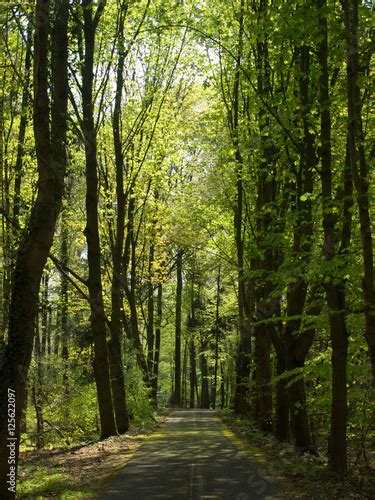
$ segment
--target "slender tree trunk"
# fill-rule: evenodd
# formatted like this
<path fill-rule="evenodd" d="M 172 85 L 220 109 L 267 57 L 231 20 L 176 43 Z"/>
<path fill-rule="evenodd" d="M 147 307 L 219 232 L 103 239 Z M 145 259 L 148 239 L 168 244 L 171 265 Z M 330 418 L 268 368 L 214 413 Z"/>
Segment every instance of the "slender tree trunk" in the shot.
<path fill-rule="evenodd" d="M 302 198 L 303 194 L 313 192 L 314 171 L 317 166 L 318 160 L 315 150 L 315 140 L 310 121 L 311 107 L 310 88 L 310 48 L 304 44 L 299 50 L 300 65 L 299 92 L 301 107 L 301 119 L 303 127 L 303 135 L 301 141 L 301 154 L 299 170 L 296 174 L 295 189 L 293 205 L 295 216 L 292 255 L 301 266 L 298 271 L 300 275 L 297 280 L 288 286 L 287 297 L 287 312 L 288 318 L 283 332 L 283 336 L 286 347 L 286 369 L 291 370 L 298 368 L 303 368 L 306 355 L 313 342 L 313 331 L 311 335 L 306 332 L 299 334 L 301 319 L 294 319 L 301 317 L 305 309 L 308 284 L 305 277 L 305 269 L 309 263 L 312 249 L 313 237 L 312 205 L 310 198 Z M 305 385 L 303 377 L 289 386 L 289 393 L 292 430 L 296 448 L 301 451 L 315 452 L 307 410 Z"/>
<path fill-rule="evenodd" d="M 152 395 L 153 395 L 153 399 L 157 404 L 157 393 L 158 385 L 159 365 L 160 354 L 161 336 L 161 332 L 162 310 L 162 284 L 158 282 L 157 291 L 157 317 L 155 331 L 155 343 L 154 362 L 153 367 L 154 369 L 152 382 L 153 386 Z"/>
<path fill-rule="evenodd" d="M 85 143 L 86 171 L 86 226 L 85 231 L 87 246 L 89 274 L 88 281 L 91 314 L 90 319 L 94 349 L 94 357 L 93 366 L 98 398 L 101 432 L 101 439 L 116 434 L 116 427 L 114 415 L 110 379 L 106 333 L 105 315 L 102 292 L 100 245 L 98 217 L 98 177 L 96 128 L 94 122 L 93 85 L 93 74 L 96 28 L 105 2 L 99 2 L 94 18 L 91 8 L 91 2 L 87 0 L 82 0 L 84 25 L 85 51 L 82 78 L 83 131 Z"/>
<path fill-rule="evenodd" d="M 258 325 L 255 329 L 255 345 L 256 367 L 256 417 L 260 430 L 266 432 L 270 432 L 273 430 L 272 407 L 273 409 L 272 400 L 271 374 L 272 372 L 270 358 L 271 345 L 269 333 L 266 328 L 263 328 L 263 325 Z"/>
<path fill-rule="evenodd" d="M 210 405 L 209 396 L 209 382 L 208 375 L 209 377 L 208 368 L 208 363 L 207 356 L 203 353 L 207 348 L 207 344 L 201 339 L 201 351 L 200 355 L 201 379 L 201 397 L 200 408 L 205 409 L 209 409 Z"/>
<path fill-rule="evenodd" d="M 277 382 L 276 387 L 275 410 L 275 435 L 278 440 L 282 442 L 287 441 L 289 436 L 289 402 L 288 391 L 286 387 L 287 382 L 284 377 Z M 278 377 L 286 371 L 286 356 L 284 343 L 278 338 L 279 342 L 275 345 L 274 343 L 276 354 L 276 373 Z"/>
<path fill-rule="evenodd" d="M 214 379 L 212 387 L 211 396 L 211 405 L 214 410 L 216 406 L 216 400 L 218 380 L 219 351 L 220 329 L 220 299 L 221 277 L 221 268 L 219 264 L 217 279 L 216 303 L 215 322 L 215 336 L 214 359 Z"/>
<path fill-rule="evenodd" d="M 150 245 L 148 277 L 148 294 L 147 307 L 148 311 L 147 324 L 147 356 L 148 370 L 150 374 L 153 374 L 154 369 L 153 365 L 154 361 L 154 343 L 155 339 L 154 332 L 154 285 L 152 280 L 155 252 L 155 247 L 153 242 Z"/>
<path fill-rule="evenodd" d="M 60 274 L 61 278 L 60 293 L 60 320 L 61 342 L 61 356 L 63 364 L 63 371 L 62 378 L 65 396 L 68 396 L 69 392 L 68 358 L 69 356 L 69 336 L 68 313 L 68 281 L 64 275 Z M 69 263 L 69 257 L 68 230 L 66 218 L 66 213 L 63 209 L 61 224 L 61 241 L 60 258 L 62 266 L 66 267 Z"/>
<path fill-rule="evenodd" d="M 234 400 L 234 408 L 236 413 L 244 415 L 249 411 L 248 391 L 249 387 L 249 359 L 251 352 L 251 340 L 249 327 L 246 325 L 245 308 L 246 295 L 244 263 L 243 207 L 243 160 L 240 149 L 239 140 L 239 118 L 240 80 L 243 48 L 244 14 L 245 1 L 241 0 L 239 19 L 238 45 L 237 49 L 236 66 L 233 91 L 233 116 L 230 126 L 232 137 L 232 141 L 235 149 L 236 171 L 236 204 L 234 216 L 234 224 L 238 271 L 238 318 L 239 340 L 238 352 L 236 359 L 236 382 Z"/>
<path fill-rule="evenodd" d="M 34 377 L 32 391 L 32 398 L 33 400 L 36 418 L 36 433 L 35 438 L 36 448 L 39 450 L 44 447 L 44 426 L 42 394 L 43 380 L 42 352 L 41 347 L 40 334 L 38 325 L 40 321 L 37 321 L 36 332 L 34 343 L 34 356 L 36 363 L 36 370 Z"/>
<path fill-rule="evenodd" d="M 223 409 L 225 408 L 225 383 L 224 374 L 223 361 L 221 361 L 220 366 L 221 381 L 220 382 L 220 394 L 221 398 L 220 403 L 220 408 Z"/>
<path fill-rule="evenodd" d="M 21 115 L 18 136 L 17 151 L 17 155 L 15 168 L 14 191 L 14 197 L 13 214 L 14 220 L 18 222 L 18 218 L 20 213 L 21 193 L 21 188 L 23 173 L 23 161 L 26 129 L 28 121 L 28 107 L 30 99 L 30 80 L 32 57 L 32 23 L 30 19 L 27 30 L 26 50 L 24 67 L 25 73 L 25 78 L 22 92 Z"/>
<path fill-rule="evenodd" d="M 189 407 L 194 409 L 195 405 L 195 391 L 197 375 L 196 374 L 196 355 L 194 339 L 190 339 L 189 346 L 190 368 L 190 398 Z"/>
<path fill-rule="evenodd" d="M 42 288 L 41 307 L 41 338 L 40 353 L 43 358 L 46 355 L 47 349 L 48 325 L 48 314 L 49 302 L 48 298 L 49 294 L 49 281 L 48 270 L 45 270 L 44 274 L 42 277 L 42 284 L 43 290 Z"/>
<path fill-rule="evenodd" d="M 358 0 L 342 0 L 344 14 L 346 34 L 347 71 L 348 132 L 349 156 L 357 197 L 362 245 L 363 266 L 364 268 L 363 289 L 365 321 L 365 334 L 368 346 L 374 384 L 375 382 L 375 297 L 373 240 L 371 227 L 369 181 L 369 174 L 364 147 L 364 136 L 362 122 L 361 95 L 359 83 L 360 74 L 359 69 L 358 23 Z"/>
<path fill-rule="evenodd" d="M 54 30 L 54 38 L 58 37 L 59 52 L 54 55 L 54 69 L 52 79 L 52 88 L 56 95 L 52 108 L 52 127 L 55 132 L 59 131 L 57 143 L 52 143 L 50 136 L 50 111 L 48 93 L 48 46 L 49 24 L 49 2 L 45 0 L 37 0 L 35 12 L 34 71 L 34 128 L 39 180 L 36 200 L 30 218 L 28 228 L 18 251 L 12 283 L 12 292 L 9 315 L 8 343 L 0 365 L 0 378 L 2 382 L 0 389 L 0 498 L 15 498 L 7 474 L 10 473 L 8 439 L 8 405 L 9 389 L 15 396 L 15 410 L 14 473 L 17 469 L 21 418 L 27 377 L 33 346 L 41 277 L 51 247 L 62 198 L 65 168 L 65 156 L 57 153 L 58 148 L 65 152 L 67 92 L 67 36 L 68 0 L 56 1 L 56 24 L 60 28 Z M 56 93 L 60 83 L 64 89 L 64 93 Z M 60 118 L 57 123 L 55 117 L 58 109 Z"/>
<path fill-rule="evenodd" d="M 113 261 L 113 268 L 111 292 L 111 336 L 108 347 L 110 366 L 111 384 L 117 429 L 120 434 L 125 433 L 129 428 L 129 417 L 127 409 L 125 379 L 122 355 L 122 329 L 121 320 L 122 292 L 121 287 L 122 261 L 125 233 L 125 225 L 126 203 L 124 192 L 124 161 L 121 137 L 121 105 L 124 80 L 123 76 L 125 59 L 124 48 L 124 22 L 126 10 L 120 12 L 118 46 L 119 57 L 117 71 L 116 93 L 113 120 L 113 136 L 115 153 L 116 175 L 116 197 L 117 201 L 116 232 L 112 259 Z"/>
<path fill-rule="evenodd" d="M 5 336 L 7 328 L 7 311 L 5 291 L 5 284 L 6 274 L 4 270 L 5 256 L 5 226 L 6 220 L 4 215 L 2 213 L 0 229 L 0 260 L 1 264 L 0 269 L 0 349 L 2 350 L 4 346 Z M 1 206 L 4 206 L 4 140 L 3 133 L 0 133 L 0 200 Z M 0 129 L 4 130 L 4 90 L 5 82 L 2 89 L 2 95 L 0 99 Z M 0 44 L 3 40 L 3 33 L 0 31 Z"/>
<path fill-rule="evenodd" d="M 257 243 L 259 255 L 252 259 L 252 268 L 258 271 L 261 277 L 255 282 L 256 315 L 258 323 L 255 327 L 255 359 L 256 403 L 256 412 L 258 424 L 261 430 L 268 432 L 272 430 L 273 426 L 272 418 L 273 406 L 271 384 L 272 371 L 270 362 L 272 330 L 267 323 L 276 313 L 275 304 L 271 297 L 275 290 L 272 282 L 269 278 L 279 265 L 280 252 L 270 245 L 270 232 L 274 231 L 273 220 L 273 215 L 269 208 L 275 206 L 278 187 L 277 182 L 277 158 L 278 150 L 269 131 L 271 126 L 270 120 L 265 102 L 272 103 L 273 93 L 269 61 L 268 34 L 263 23 L 268 17 L 268 2 L 262 1 L 257 9 L 258 13 L 259 30 L 256 45 L 257 92 L 262 99 L 258 114 L 258 124 L 262 154 L 258 170 L 256 216 Z"/>
<path fill-rule="evenodd" d="M 183 358 L 182 379 L 182 390 L 181 401 L 181 405 L 183 408 L 187 407 L 187 374 L 188 352 L 188 343 L 186 339 L 184 343 Z"/>
<path fill-rule="evenodd" d="M 129 327 L 125 327 L 128 322 L 124 321 L 124 325 L 132 342 L 133 342 L 136 352 L 137 363 L 142 373 L 144 381 L 146 385 L 150 385 L 147 363 L 144 354 L 140 338 L 138 325 L 137 306 L 135 294 L 136 269 L 135 262 L 135 253 L 136 245 L 134 235 L 134 219 L 135 199 L 131 191 L 128 206 L 128 228 L 126 236 L 124 253 L 123 258 L 123 268 L 125 292 L 130 311 L 130 320 Z M 124 313 L 122 318 L 125 319 Z"/>
<path fill-rule="evenodd" d="M 176 301 L 176 313 L 175 336 L 175 369 L 174 384 L 173 403 L 177 406 L 181 406 L 181 335 L 182 313 L 182 268 L 183 252 L 178 249 L 176 266 L 177 276 Z"/>

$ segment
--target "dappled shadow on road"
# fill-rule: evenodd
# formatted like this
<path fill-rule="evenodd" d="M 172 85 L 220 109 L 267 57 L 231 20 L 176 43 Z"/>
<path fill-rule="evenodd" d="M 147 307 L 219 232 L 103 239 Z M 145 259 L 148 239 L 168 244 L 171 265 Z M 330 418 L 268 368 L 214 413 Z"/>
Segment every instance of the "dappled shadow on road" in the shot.
<path fill-rule="evenodd" d="M 125 468 L 104 493 L 102 499 L 118 498 L 143 500 L 148 499 L 233 499 L 238 500 L 275 498 L 275 488 L 267 478 L 261 476 L 256 466 L 244 451 L 238 448 L 225 434 L 225 428 L 214 412 L 209 410 L 177 410 L 171 415 L 163 429 L 159 433 L 155 433 L 138 451 Z"/>

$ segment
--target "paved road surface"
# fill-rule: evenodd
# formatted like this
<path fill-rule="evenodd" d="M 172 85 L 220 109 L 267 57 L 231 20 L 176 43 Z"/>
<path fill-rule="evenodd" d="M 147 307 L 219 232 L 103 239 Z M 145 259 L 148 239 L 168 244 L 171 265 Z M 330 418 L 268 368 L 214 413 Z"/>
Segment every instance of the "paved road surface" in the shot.
<path fill-rule="evenodd" d="M 120 498 L 126 500 L 171 499 L 220 499 L 241 500 L 277 498 L 275 486 L 259 472 L 256 464 L 248 457 L 248 452 L 242 451 L 228 435 L 228 432 L 214 412 L 209 410 L 180 410 L 172 413 L 160 431 L 145 442 L 101 496 L 102 500 Z"/>

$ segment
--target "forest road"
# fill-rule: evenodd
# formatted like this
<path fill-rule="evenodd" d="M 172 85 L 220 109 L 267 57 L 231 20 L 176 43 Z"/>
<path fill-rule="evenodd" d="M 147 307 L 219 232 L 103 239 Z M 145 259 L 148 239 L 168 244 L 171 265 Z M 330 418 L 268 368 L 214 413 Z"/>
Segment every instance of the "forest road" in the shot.
<path fill-rule="evenodd" d="M 169 416 L 165 425 L 145 442 L 123 469 L 112 481 L 101 496 L 102 500 L 117 498 L 128 500 L 169 499 L 222 499 L 239 500 L 283 498 L 277 495 L 277 489 L 268 476 L 261 472 L 257 463 L 251 457 L 249 452 L 239 446 L 232 434 L 223 424 L 213 410 L 176 410 Z"/>

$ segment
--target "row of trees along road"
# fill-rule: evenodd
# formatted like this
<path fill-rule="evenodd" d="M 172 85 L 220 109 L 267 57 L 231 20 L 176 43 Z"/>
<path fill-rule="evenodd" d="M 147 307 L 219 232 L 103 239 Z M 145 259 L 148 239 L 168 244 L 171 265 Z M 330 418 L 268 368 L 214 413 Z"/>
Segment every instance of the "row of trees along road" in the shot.
<path fill-rule="evenodd" d="M 0 255 L 0 492 L 2 499 L 15 496 L 8 488 L 8 388 L 16 392 L 16 455 L 25 448 L 79 443 L 86 439 L 124 433 L 134 423 L 151 419 L 157 407 L 167 404 L 184 407 L 229 408 L 281 441 L 293 441 L 297 452 L 328 453 L 330 470 L 341 475 L 364 459 L 374 438 L 375 308 L 373 236 L 374 154 L 373 111 L 371 107 L 374 36 L 370 2 L 354 0 L 267 1 L 253 0 L 187 2 L 40 0 L 1 4 L 1 34 Z"/>

